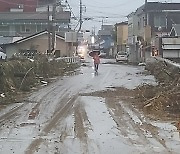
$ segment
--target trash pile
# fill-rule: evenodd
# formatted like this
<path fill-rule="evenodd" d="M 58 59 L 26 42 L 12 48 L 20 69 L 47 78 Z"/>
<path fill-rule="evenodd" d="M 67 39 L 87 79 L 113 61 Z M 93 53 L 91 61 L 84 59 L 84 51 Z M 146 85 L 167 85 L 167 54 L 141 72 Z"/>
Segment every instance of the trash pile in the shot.
<path fill-rule="evenodd" d="M 78 67 L 78 65 L 74 64 L 67 64 L 66 62 L 62 61 L 57 61 L 53 60 L 49 61 L 46 57 L 41 56 L 33 60 L 29 59 L 15 59 L 5 62 L 1 62 L 0 65 L 0 103 L 9 102 L 14 102 L 15 97 L 17 93 L 28 92 L 32 90 L 35 87 L 39 85 L 46 84 L 49 82 L 51 77 L 60 76 L 64 75 L 65 72 L 72 71 Z"/>
<path fill-rule="evenodd" d="M 153 114 L 157 116 L 169 118 L 169 117 L 173 117 L 180 118 L 180 68 L 174 66 L 170 64 L 165 61 L 158 61 L 158 60 L 152 63 L 148 63 L 145 68 L 150 71 L 155 77 L 157 79 L 158 85 L 156 86 L 148 85 L 144 85 L 140 87 L 137 87 L 135 91 L 136 91 L 135 97 L 137 98 L 140 103 L 138 103 L 145 112 L 149 114 Z"/>

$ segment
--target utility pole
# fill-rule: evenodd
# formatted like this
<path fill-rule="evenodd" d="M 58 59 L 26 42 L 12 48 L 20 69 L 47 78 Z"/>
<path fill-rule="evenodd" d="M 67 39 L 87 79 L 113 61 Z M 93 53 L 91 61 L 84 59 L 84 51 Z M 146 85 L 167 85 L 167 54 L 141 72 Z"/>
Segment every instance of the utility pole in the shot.
<path fill-rule="evenodd" d="M 81 30 L 83 21 L 82 18 L 82 0 L 80 0 L 80 17 L 79 21 L 80 25 L 78 31 L 79 32 Z"/>
<path fill-rule="evenodd" d="M 146 27 L 148 23 L 147 20 L 147 0 L 145 0 L 145 19 L 144 23 L 145 21 L 145 25 Z"/>
<path fill-rule="evenodd" d="M 48 7 L 48 49 L 47 53 L 48 55 L 51 51 L 51 43 L 50 30 L 50 15 L 49 4 Z"/>
<path fill-rule="evenodd" d="M 77 37 L 76 42 L 77 40 L 76 44 L 77 42 L 76 47 L 76 54 L 78 54 L 78 39 L 79 33 L 82 27 L 83 20 L 82 19 L 82 0 L 80 0 L 80 14 L 79 23 L 80 25 L 78 30 L 77 31 Z"/>
<path fill-rule="evenodd" d="M 52 17 L 52 51 L 51 52 L 53 53 L 55 49 L 55 44 L 56 46 L 55 42 L 56 44 L 55 40 L 56 36 L 56 31 L 55 33 L 56 29 L 56 0 L 53 0 L 53 4 Z"/>
<path fill-rule="evenodd" d="M 144 36 L 143 46 L 142 49 L 142 54 L 141 52 L 142 56 L 142 61 L 145 62 L 145 55 L 146 49 L 145 49 L 147 41 L 146 38 L 146 36 Z M 145 0 L 145 17 L 144 21 L 145 19 L 144 24 L 144 31 L 145 29 L 144 33 L 146 33 L 146 28 L 148 23 L 147 19 L 148 21 L 147 16 L 147 0 Z"/>

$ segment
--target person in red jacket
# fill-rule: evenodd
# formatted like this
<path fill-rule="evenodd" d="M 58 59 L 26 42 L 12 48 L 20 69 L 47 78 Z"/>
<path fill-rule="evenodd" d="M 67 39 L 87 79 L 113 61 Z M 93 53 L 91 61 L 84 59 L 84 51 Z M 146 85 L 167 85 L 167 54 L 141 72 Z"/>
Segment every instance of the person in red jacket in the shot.
<path fill-rule="evenodd" d="M 93 54 L 94 66 L 95 72 L 97 72 L 99 67 L 100 59 L 100 58 L 97 52 L 95 52 L 94 56 Z"/>

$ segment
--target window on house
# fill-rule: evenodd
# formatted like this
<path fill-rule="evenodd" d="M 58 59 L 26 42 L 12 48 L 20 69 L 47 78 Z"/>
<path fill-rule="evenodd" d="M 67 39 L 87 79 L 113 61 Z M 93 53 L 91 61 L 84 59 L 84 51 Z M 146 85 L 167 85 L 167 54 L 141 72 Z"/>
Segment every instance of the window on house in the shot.
<path fill-rule="evenodd" d="M 131 34 L 133 33 L 133 24 L 129 24 L 128 27 L 128 33 Z"/>
<path fill-rule="evenodd" d="M 31 28 L 30 25 L 22 25 L 21 28 L 21 32 L 27 33 L 31 32 Z"/>
<path fill-rule="evenodd" d="M 166 27 L 166 16 L 164 15 L 156 15 L 154 18 L 154 26 L 157 27 Z"/>

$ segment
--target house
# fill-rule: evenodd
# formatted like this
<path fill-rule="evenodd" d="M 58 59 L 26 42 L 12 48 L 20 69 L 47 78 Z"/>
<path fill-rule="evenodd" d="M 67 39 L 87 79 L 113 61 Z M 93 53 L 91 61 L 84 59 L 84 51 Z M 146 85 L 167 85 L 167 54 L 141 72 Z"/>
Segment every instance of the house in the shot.
<path fill-rule="evenodd" d="M 114 52 L 114 43 L 113 36 L 114 26 L 112 25 L 102 25 L 101 28 L 102 29 L 98 31 L 98 36 L 99 38 L 98 43 L 100 47 L 100 49 L 104 51 L 105 53 L 106 51 L 107 56 L 113 56 Z"/>
<path fill-rule="evenodd" d="M 2 0 L 0 3 L 0 12 L 35 12 L 41 8 L 42 10 L 42 7 L 52 4 L 52 0 Z M 56 0 L 57 4 L 60 4 L 61 2 L 60 0 Z"/>
<path fill-rule="evenodd" d="M 138 42 L 137 38 L 138 34 L 138 25 L 137 20 L 138 22 L 138 18 L 135 14 L 135 12 L 130 13 L 127 17 L 128 19 L 128 34 L 127 45 L 129 49 L 128 48 L 129 52 L 129 62 L 136 63 L 141 60 L 138 59 L 140 58 L 139 54 L 140 55 L 138 47 Z"/>
<path fill-rule="evenodd" d="M 128 34 L 128 23 L 126 22 L 123 22 L 115 24 L 116 29 L 117 33 L 117 51 L 126 51 L 127 46 Z"/>
<path fill-rule="evenodd" d="M 39 0 L 22 0 L 24 1 L 20 0 L 4 0 L 6 1 L 1 1 L 0 4 L 0 12 L 9 12 L 14 11 L 29 12 L 35 12 Z"/>
<path fill-rule="evenodd" d="M 56 1 L 56 5 L 50 0 L 7 0 L 5 1 L 0 1 L 0 36 L 15 37 L 16 36 L 26 37 L 32 35 L 32 34 L 40 32 L 46 29 L 53 31 L 53 29 L 58 33 L 64 33 L 70 30 L 70 25 L 69 27 L 71 16 L 71 15 L 70 11 L 64 11 L 61 2 Z"/>
<path fill-rule="evenodd" d="M 35 12 L 2 12 L 4 13 L 0 13 L 0 36 L 9 36 L 7 37 L 21 36 L 25 37 L 41 31 L 47 29 L 48 29 L 48 19 L 47 12 L 41 12 L 43 13 Z M 62 11 L 64 12 L 57 12 L 56 17 L 56 31 L 58 32 L 63 31 L 67 31 L 69 30 L 70 16 L 70 12 Z"/>
<path fill-rule="evenodd" d="M 144 5 L 143 5 L 137 9 L 134 13 L 129 16 L 128 17 L 128 26 L 130 26 L 129 21 L 133 19 L 133 25 L 130 25 L 136 28 L 136 33 L 131 35 L 131 37 L 128 33 L 128 37 L 135 39 L 133 43 L 133 45 L 134 49 L 130 49 L 131 52 L 137 52 L 133 55 L 135 55 L 139 61 L 144 61 L 144 60 L 152 55 L 152 41 L 158 36 L 160 37 L 169 35 L 173 24 L 180 24 L 180 3 L 171 3 L 151 2 L 147 2 L 147 0 L 146 0 Z M 161 56 L 163 55 L 158 55 Z"/>
<path fill-rule="evenodd" d="M 5 51 L 7 55 L 7 58 L 10 58 L 15 54 L 23 53 L 25 55 L 29 55 L 26 53 L 34 53 L 34 52 L 42 54 L 46 54 L 48 53 L 49 45 L 49 41 L 48 36 L 49 36 L 47 31 L 43 31 L 32 35 L 18 40 L 12 43 L 4 44 L 1 45 Z M 71 43 L 66 43 L 64 37 L 57 35 L 55 37 L 55 49 L 54 54 L 58 57 L 72 56 L 74 52 L 74 48 Z M 52 39 L 52 35 L 50 35 L 50 39 Z"/>

